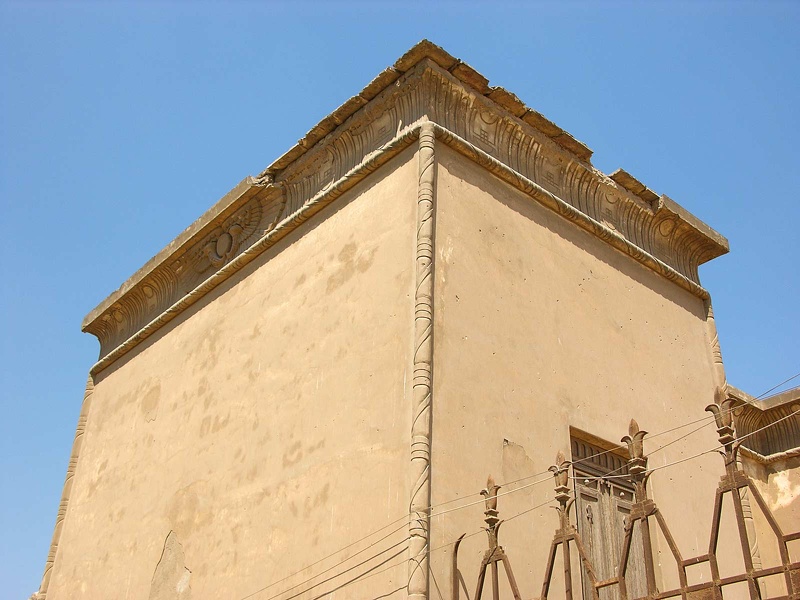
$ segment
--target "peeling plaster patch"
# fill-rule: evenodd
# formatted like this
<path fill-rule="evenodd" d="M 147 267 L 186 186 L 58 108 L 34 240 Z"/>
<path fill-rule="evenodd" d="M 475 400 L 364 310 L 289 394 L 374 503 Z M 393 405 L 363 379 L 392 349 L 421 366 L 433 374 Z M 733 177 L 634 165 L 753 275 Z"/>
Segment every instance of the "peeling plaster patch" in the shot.
<path fill-rule="evenodd" d="M 800 497 L 800 484 L 794 484 L 790 479 L 790 473 L 787 469 L 783 471 L 776 473 L 772 482 L 772 486 L 777 492 L 775 500 L 771 503 L 770 509 L 774 511 L 791 505 L 796 498 Z"/>
<path fill-rule="evenodd" d="M 507 481 L 519 479 L 526 476 L 535 471 L 535 466 L 533 461 L 527 454 L 523 446 L 504 438 L 502 450 L 502 467 L 503 479 Z"/>
<path fill-rule="evenodd" d="M 191 589 L 190 585 L 191 571 L 184 565 L 185 559 L 184 552 L 175 532 L 170 531 L 165 541 L 161 557 L 155 569 L 152 579 L 149 600 L 191 600 Z"/>

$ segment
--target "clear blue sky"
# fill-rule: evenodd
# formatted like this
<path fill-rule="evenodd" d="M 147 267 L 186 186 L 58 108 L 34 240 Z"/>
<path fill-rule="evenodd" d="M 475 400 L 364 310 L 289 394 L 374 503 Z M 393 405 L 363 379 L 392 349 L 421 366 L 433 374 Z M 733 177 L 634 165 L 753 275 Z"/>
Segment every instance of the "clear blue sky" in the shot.
<path fill-rule="evenodd" d="M 1 261 L 2 491 L 0 498 L 0 598 L 26 598 L 38 587 L 52 532 L 87 372 L 98 356 L 97 340 L 79 331 L 83 316 L 242 178 L 260 171 L 321 119 L 424 36 L 504 86 L 594 149 L 594 165 L 608 173 L 621 166 L 658 192 L 667 194 L 729 238 L 732 252 L 701 269 L 702 284 L 712 293 L 729 381 L 756 395 L 800 370 L 798 234 L 800 171 L 797 156 L 800 126 L 800 2 L 467 3 L 376 2 L 307 4 L 158 2 L 0 2 L 0 191 L 5 260 Z"/>

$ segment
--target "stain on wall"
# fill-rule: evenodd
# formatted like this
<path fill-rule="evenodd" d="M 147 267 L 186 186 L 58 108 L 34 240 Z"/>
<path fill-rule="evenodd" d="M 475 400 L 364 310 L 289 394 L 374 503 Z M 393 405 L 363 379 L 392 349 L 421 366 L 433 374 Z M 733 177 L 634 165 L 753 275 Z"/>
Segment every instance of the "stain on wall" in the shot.
<path fill-rule="evenodd" d="M 157 382 L 145 392 L 142 398 L 142 402 L 141 406 L 143 415 L 146 422 L 151 422 L 155 420 L 157 416 L 159 404 L 161 396 L 161 384 Z"/>

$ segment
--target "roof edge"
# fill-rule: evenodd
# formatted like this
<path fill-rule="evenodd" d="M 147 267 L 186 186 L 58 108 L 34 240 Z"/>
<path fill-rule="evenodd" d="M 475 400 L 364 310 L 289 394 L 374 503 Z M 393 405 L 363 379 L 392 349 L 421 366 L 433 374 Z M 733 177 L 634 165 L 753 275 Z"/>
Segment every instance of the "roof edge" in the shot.
<path fill-rule="evenodd" d="M 539 191 L 533 195 L 614 246 L 693 293 L 707 298 L 697 278 L 697 265 L 729 251 L 727 240 L 666 196 L 658 196 L 623 169 L 606 176 L 590 164 L 591 151 L 501 87 L 489 87 L 487 78 L 425 39 L 316 126 L 301 141 L 256 177 L 247 177 L 148 262 L 84 318 L 82 329 L 101 339 L 101 359 L 136 337 L 161 312 L 178 306 L 178 299 L 201 288 L 207 291 L 206 283 L 278 226 L 290 222 L 323 192 L 342 185 L 365 160 L 383 160 L 416 121 L 430 120 L 462 142 L 470 155 L 483 155 L 478 164 L 494 161 L 496 171 Z"/>
<path fill-rule="evenodd" d="M 589 161 L 594 151 L 538 112 L 526 106 L 516 95 L 501 87 L 490 87 L 488 79 L 468 64 L 454 57 L 442 48 L 425 38 L 412 47 L 391 66 L 379 74 L 360 92 L 346 101 L 316 125 L 291 148 L 262 171 L 258 177 L 275 176 L 303 155 L 367 103 L 398 80 L 401 76 L 411 70 L 424 60 L 429 60 L 448 72 L 465 85 L 477 93 L 490 99 L 509 112 L 537 129 L 582 160 Z"/>
<path fill-rule="evenodd" d="M 88 326 L 113 304 L 169 259 L 178 257 L 197 237 L 201 235 L 215 219 L 222 217 L 233 207 L 247 201 L 260 192 L 265 185 L 252 176 L 247 176 L 222 197 L 217 202 L 150 259 L 114 291 L 110 294 L 84 317 L 81 328 L 85 332 Z"/>

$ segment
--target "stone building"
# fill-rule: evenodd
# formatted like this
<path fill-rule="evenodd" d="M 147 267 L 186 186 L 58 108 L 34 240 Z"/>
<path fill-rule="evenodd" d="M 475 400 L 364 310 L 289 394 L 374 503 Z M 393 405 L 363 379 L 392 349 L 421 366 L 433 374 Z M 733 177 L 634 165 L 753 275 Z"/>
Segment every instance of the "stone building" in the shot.
<path fill-rule="evenodd" d="M 463 538 L 457 573 L 450 571 L 457 537 L 480 528 L 487 508 L 477 493 L 490 472 L 508 493 L 500 499 L 504 547 L 513 564 L 517 584 L 526 598 L 538 595 L 557 518 L 543 506 L 554 497 L 548 468 L 559 450 L 575 463 L 569 494 L 578 494 L 574 518 L 600 575 L 611 578 L 621 550 L 617 526 L 630 517 L 636 500 L 626 452 L 616 445 L 632 417 L 651 432 L 669 432 L 698 420 L 726 382 L 708 293 L 698 280 L 698 266 L 729 251 L 726 239 L 667 197 L 654 192 L 622 169 L 606 176 L 591 165 L 591 149 L 461 61 L 423 40 L 319 124 L 257 177 L 247 177 L 87 316 L 83 328 L 101 340 L 100 358 L 91 371 L 39 597 L 48 599 L 377 598 L 394 593 L 412 598 L 450 598 L 464 580 L 471 596 L 486 543 L 481 535 Z M 707 552 L 714 500 L 723 464 L 713 453 L 717 437 L 708 429 L 662 448 L 655 437 L 644 440 L 652 468 L 687 461 L 683 468 L 655 470 L 648 487 L 685 557 Z M 784 528 L 797 524 L 797 502 L 777 490 L 776 472 L 789 483 L 797 463 L 798 427 L 793 400 L 763 407 L 737 391 L 752 438 L 744 458 Z M 665 566 L 669 543 L 654 533 L 655 583 L 661 591 L 676 583 L 676 575 Z M 647 594 L 646 568 L 633 560 L 628 578 L 632 595 Z M 749 516 L 752 556 L 760 556 L 755 537 L 770 534 L 768 522 Z M 586 595 L 594 593 L 586 572 L 575 571 Z M 763 428 L 764 419 L 781 422 L 780 435 Z M 733 521 L 722 529 L 723 540 L 735 539 Z"/>

